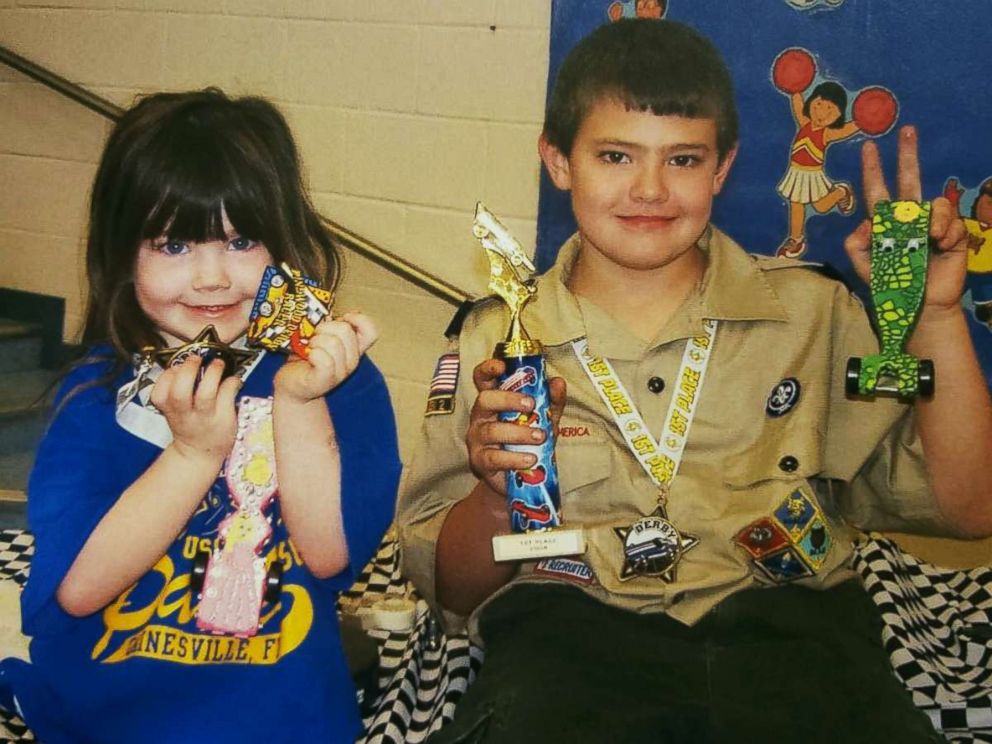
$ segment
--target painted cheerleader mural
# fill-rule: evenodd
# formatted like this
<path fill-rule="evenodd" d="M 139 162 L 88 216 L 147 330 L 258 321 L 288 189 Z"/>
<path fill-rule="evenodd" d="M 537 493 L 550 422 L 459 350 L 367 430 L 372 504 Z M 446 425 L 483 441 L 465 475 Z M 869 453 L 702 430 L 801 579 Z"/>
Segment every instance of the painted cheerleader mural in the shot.
<path fill-rule="evenodd" d="M 967 288 L 970 293 L 970 299 L 975 319 L 992 331 L 992 176 L 985 179 L 977 189 L 969 190 L 962 188 L 957 178 L 949 178 L 945 186 L 944 195 L 957 207 L 969 234 L 969 247 Z M 970 200 L 970 207 L 965 206 Z"/>
<path fill-rule="evenodd" d="M 813 55 L 807 49 L 791 48 L 779 53 L 772 65 L 772 81 L 777 89 L 789 96 L 796 131 L 791 147 L 788 169 L 776 188 L 789 205 L 788 234 L 777 250 L 777 255 L 793 258 L 803 257 L 807 249 L 805 223 L 809 213 L 824 214 L 834 209 L 843 215 L 851 215 L 857 206 L 854 187 L 847 181 L 833 181 L 825 172 L 826 151 L 831 144 L 848 139 L 859 133 L 875 136 L 886 133 L 895 123 L 898 109 L 895 97 L 886 89 L 879 87 L 866 88 L 858 94 L 852 107 L 852 120 L 847 120 L 848 93 L 838 82 L 824 79 L 814 86 L 817 70 Z M 811 88 L 804 99 L 803 92 Z"/>

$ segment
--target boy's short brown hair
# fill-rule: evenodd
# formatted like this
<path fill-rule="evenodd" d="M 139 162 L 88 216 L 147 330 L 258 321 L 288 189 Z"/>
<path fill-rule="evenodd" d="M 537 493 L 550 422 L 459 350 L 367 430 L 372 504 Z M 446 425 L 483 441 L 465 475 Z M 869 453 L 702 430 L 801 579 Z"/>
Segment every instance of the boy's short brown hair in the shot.
<path fill-rule="evenodd" d="M 619 100 L 631 110 L 650 111 L 655 114 L 714 119 L 717 126 L 717 146 L 721 160 L 738 141 L 737 115 L 730 75 L 717 50 L 705 37 L 688 26 L 668 20 L 623 19 L 602 26 L 579 42 L 566 58 L 558 72 L 546 114 L 543 133 L 547 141 L 568 157 L 578 130 L 591 107 L 604 98 Z"/>

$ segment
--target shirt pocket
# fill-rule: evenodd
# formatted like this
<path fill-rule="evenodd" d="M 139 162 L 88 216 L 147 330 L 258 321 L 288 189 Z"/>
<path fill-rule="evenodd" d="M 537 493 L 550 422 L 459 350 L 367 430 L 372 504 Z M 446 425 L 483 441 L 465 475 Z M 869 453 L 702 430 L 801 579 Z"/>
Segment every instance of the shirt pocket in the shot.
<path fill-rule="evenodd" d="M 723 466 L 723 481 L 732 489 L 749 489 L 766 482 L 786 482 L 807 481 L 821 472 L 823 455 L 823 436 L 816 426 L 797 418 L 787 426 L 768 425 L 754 444 L 745 451 L 727 457 Z"/>
<path fill-rule="evenodd" d="M 840 539 L 847 543 L 848 532 L 825 511 L 814 486 L 814 479 L 822 469 L 823 436 L 815 427 L 798 418 L 787 427 L 767 426 L 756 445 L 726 460 L 723 474 L 727 495 L 721 520 L 738 559 L 745 562 L 760 583 L 775 584 L 794 582 L 819 584 L 849 555 L 849 551 L 833 549 Z"/>
<path fill-rule="evenodd" d="M 560 486 L 563 498 L 579 494 L 592 485 L 609 478 L 612 473 L 613 466 L 609 443 L 605 439 L 592 438 L 585 440 L 564 442 L 559 440 L 556 450 L 558 465 Z"/>

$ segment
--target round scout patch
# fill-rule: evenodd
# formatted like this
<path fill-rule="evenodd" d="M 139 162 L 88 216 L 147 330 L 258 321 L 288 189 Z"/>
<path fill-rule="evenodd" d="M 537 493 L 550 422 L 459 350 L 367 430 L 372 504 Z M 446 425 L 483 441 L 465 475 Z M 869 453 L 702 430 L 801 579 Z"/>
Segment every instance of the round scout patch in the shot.
<path fill-rule="evenodd" d="M 776 385 L 769 396 L 766 403 L 766 414 L 772 417 L 779 417 L 787 413 L 798 403 L 801 393 L 801 387 L 799 381 L 795 378 L 785 378 Z"/>

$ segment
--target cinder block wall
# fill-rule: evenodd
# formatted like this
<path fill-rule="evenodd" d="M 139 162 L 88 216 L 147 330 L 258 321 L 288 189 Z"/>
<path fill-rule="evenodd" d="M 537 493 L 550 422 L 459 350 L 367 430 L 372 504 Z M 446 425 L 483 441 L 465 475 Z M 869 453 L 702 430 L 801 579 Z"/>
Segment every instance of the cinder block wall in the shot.
<path fill-rule="evenodd" d="M 539 164 L 536 152 L 547 74 L 549 7 L 545 0 L 156 0 L 0 0 L 0 44 L 125 107 L 141 92 L 219 86 L 234 94 L 261 94 L 274 100 L 288 116 L 302 150 L 316 203 L 329 217 L 470 293 L 483 294 L 487 275 L 482 251 L 470 233 L 475 200 L 484 200 L 531 250 L 534 244 Z M 81 239 L 85 231 L 88 190 L 109 124 L 98 116 L 0 65 L 0 286 L 63 296 L 67 302 L 66 340 L 74 340 L 80 323 L 84 285 Z M 372 354 L 388 378 L 398 416 L 404 457 L 408 456 L 423 411 L 426 387 L 453 307 L 349 252 L 339 308 L 363 308 L 379 320 L 384 334 Z"/>

